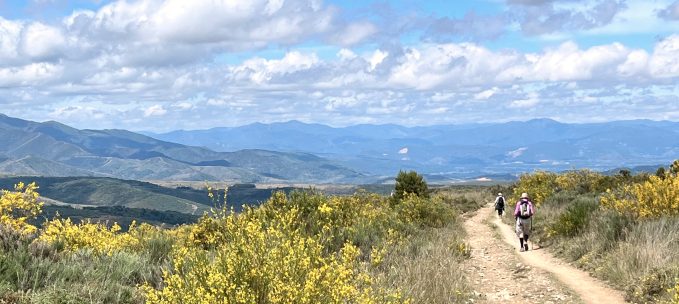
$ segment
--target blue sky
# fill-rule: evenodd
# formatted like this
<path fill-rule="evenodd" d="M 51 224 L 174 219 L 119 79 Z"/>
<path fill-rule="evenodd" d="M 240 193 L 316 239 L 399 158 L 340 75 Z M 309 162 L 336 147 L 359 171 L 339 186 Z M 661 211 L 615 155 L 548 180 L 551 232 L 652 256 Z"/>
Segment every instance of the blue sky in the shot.
<path fill-rule="evenodd" d="M 159 0 L 121 1 L 0 0 L 0 105 L 4 114 L 38 121 L 55 120 L 81 128 L 119 128 L 160 131 L 242 125 L 250 123 L 295 120 L 341 126 L 363 123 L 417 125 L 493 122 L 546 117 L 566 122 L 595 122 L 628 119 L 679 120 L 679 0 L 492 0 L 464 1 L 252 0 L 206 1 Z"/>

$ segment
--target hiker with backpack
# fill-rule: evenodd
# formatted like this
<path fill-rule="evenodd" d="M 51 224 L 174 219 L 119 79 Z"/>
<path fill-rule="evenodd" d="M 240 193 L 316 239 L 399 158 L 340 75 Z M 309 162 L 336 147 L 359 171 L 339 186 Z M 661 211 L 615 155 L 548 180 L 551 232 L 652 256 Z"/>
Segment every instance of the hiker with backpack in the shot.
<path fill-rule="evenodd" d="M 505 199 L 502 194 L 503 193 L 498 193 L 498 195 L 495 200 L 495 209 L 497 212 L 499 217 L 501 217 L 503 215 L 505 208 Z"/>
<path fill-rule="evenodd" d="M 515 209 L 514 214 L 516 221 L 516 233 L 519 238 L 520 242 L 520 252 L 528 251 L 528 240 L 531 233 L 532 225 L 532 216 L 534 215 L 535 211 L 532 201 L 529 198 L 527 193 L 522 193 L 520 199 L 517 203 Z"/>

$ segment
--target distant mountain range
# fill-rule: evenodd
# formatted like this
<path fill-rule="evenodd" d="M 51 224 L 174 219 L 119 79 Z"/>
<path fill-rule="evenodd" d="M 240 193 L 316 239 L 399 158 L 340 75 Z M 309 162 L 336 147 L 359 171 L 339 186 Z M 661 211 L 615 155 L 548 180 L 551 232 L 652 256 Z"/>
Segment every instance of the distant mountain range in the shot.
<path fill-rule="evenodd" d="M 159 140 L 144 135 L 123 130 L 79 130 L 54 121 L 40 123 L 0 115 L 0 175 L 73 176 L 98 176 L 140 180 L 230 181 L 251 183 L 268 182 L 346 183 L 367 180 L 367 176 L 346 167 L 337 162 L 328 160 L 306 152 L 280 152 L 252 149 L 223 152 Z"/>
<path fill-rule="evenodd" d="M 217 151 L 233 151 L 243 149 L 263 149 L 285 152 L 310 153 L 338 161 L 346 166 L 368 173 L 392 177 L 400 169 L 413 169 L 425 173 L 432 180 L 443 180 L 491 176 L 503 179 L 519 172 L 531 171 L 535 169 L 562 170 L 585 167 L 597 170 L 606 170 L 617 167 L 666 164 L 679 157 L 679 122 L 641 120 L 578 124 L 561 123 L 550 119 L 535 119 L 518 122 L 428 126 L 424 127 L 407 127 L 396 125 L 360 125 L 341 128 L 335 128 L 319 124 L 307 124 L 296 121 L 268 124 L 257 123 L 239 127 L 188 131 L 176 131 L 162 134 L 144 133 L 154 138 L 188 145 L 201 146 Z"/>
<path fill-rule="evenodd" d="M 518 173 L 539 169 L 562 170 L 585 167 L 603 171 L 621 167 L 652 166 L 669 163 L 679 157 L 679 122 L 641 120 L 582 124 L 569 124 L 547 119 L 537 119 L 519 122 L 411 127 L 395 125 L 361 125 L 339 128 L 318 124 L 307 124 L 296 121 L 268 124 L 257 123 L 239 127 L 189 131 L 177 131 L 161 134 L 147 133 L 141 134 L 123 130 L 79 130 L 54 121 L 40 123 L 0 115 L 0 175 L 69 176 L 94 176 L 141 180 L 188 181 L 222 181 L 238 183 L 347 183 L 359 184 L 391 180 L 399 170 L 415 170 L 425 174 L 430 182 L 445 182 L 458 179 L 511 180 Z"/>

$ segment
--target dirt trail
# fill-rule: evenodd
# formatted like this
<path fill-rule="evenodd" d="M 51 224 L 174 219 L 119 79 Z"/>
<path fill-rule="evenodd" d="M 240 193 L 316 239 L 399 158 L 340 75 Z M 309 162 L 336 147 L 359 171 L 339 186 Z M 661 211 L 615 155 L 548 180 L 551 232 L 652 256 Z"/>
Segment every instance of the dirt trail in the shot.
<path fill-rule="evenodd" d="M 557 260 L 544 250 L 531 250 L 527 252 L 518 252 L 518 241 L 511 227 L 501 222 L 494 213 L 492 204 L 488 204 L 465 221 L 465 228 L 469 237 L 467 241 L 472 246 L 472 255 L 466 266 L 466 270 L 475 288 L 476 297 L 472 299 L 474 303 L 616 303 L 625 303 L 620 292 L 613 290 L 584 272 Z M 495 224 L 499 229 L 492 228 L 489 223 Z"/>

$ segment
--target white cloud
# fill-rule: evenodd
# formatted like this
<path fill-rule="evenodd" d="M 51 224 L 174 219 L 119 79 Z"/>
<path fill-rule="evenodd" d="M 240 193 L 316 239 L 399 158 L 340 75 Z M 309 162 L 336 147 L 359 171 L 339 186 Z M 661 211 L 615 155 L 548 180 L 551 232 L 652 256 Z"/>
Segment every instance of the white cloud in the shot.
<path fill-rule="evenodd" d="M 540 101 L 539 96 L 537 93 L 533 92 L 527 95 L 526 98 L 522 99 L 514 100 L 509 104 L 509 108 L 515 108 L 520 109 L 527 108 L 531 108 L 537 105 Z"/>
<path fill-rule="evenodd" d="M 337 52 L 337 57 L 343 60 L 350 60 L 355 58 L 358 57 L 354 52 L 348 49 L 344 48 L 341 49 L 341 50 Z"/>
<path fill-rule="evenodd" d="M 369 22 L 358 22 L 352 23 L 346 26 L 330 40 L 342 46 L 348 46 L 356 44 L 363 41 L 377 32 L 376 26 Z"/>
<path fill-rule="evenodd" d="M 21 32 L 23 27 L 22 23 L 5 19 L 0 16 L 0 66 L 4 65 L 3 62 L 5 63 L 10 60 L 16 60 L 18 55 L 18 47 L 21 37 Z"/>
<path fill-rule="evenodd" d="M 63 20 L 68 29 L 77 29 L 92 35 L 99 35 L 109 39 L 137 41 L 142 44 L 212 44 L 220 49 L 233 50 L 244 50 L 263 47 L 272 43 L 296 43 L 320 33 L 326 33 L 333 30 L 345 31 L 334 23 L 336 11 L 330 7 L 318 5 L 315 0 L 297 0 L 203 1 L 188 2 L 181 0 L 140 0 L 131 2 L 125 1 L 116 1 L 104 6 L 95 12 L 89 11 L 78 11 Z M 366 23 L 349 24 L 349 29 L 366 31 Z"/>
<path fill-rule="evenodd" d="M 654 77 L 665 78 L 679 76 L 679 35 L 673 35 L 657 43 L 649 63 L 650 72 Z"/>
<path fill-rule="evenodd" d="M 643 50 L 635 50 L 630 52 L 627 56 L 626 60 L 622 64 L 617 67 L 617 71 L 620 75 L 625 76 L 634 76 L 636 75 L 645 76 L 648 66 L 649 56 L 647 52 Z"/>
<path fill-rule="evenodd" d="M 431 100 L 436 102 L 440 102 L 447 101 L 454 99 L 459 94 L 452 92 L 445 92 L 447 93 L 440 92 L 436 92 L 431 96 Z"/>
<path fill-rule="evenodd" d="M 324 100 L 326 103 L 325 109 L 328 111 L 334 111 L 339 110 L 343 108 L 350 108 L 355 106 L 359 104 L 359 99 L 355 96 L 329 96 L 324 98 Z"/>
<path fill-rule="evenodd" d="M 166 114 L 167 114 L 167 112 L 162 105 L 154 105 L 149 107 L 144 110 L 144 117 L 157 116 L 162 116 Z"/>
<path fill-rule="evenodd" d="M 247 60 L 242 64 L 232 69 L 232 71 L 237 78 L 247 77 L 254 82 L 260 84 L 272 80 L 272 78 L 304 70 L 309 69 L 319 62 L 319 60 L 316 54 L 303 54 L 293 50 L 292 52 L 286 53 L 284 57 L 278 60 L 274 59 L 269 60 L 261 58 L 256 58 Z"/>
<path fill-rule="evenodd" d="M 525 79 L 537 80 L 558 81 L 578 80 L 591 79 L 596 71 L 603 75 L 610 73 L 610 69 L 615 67 L 627 59 L 627 55 L 630 51 L 621 44 L 617 43 L 593 47 L 586 50 L 580 50 L 576 44 L 572 42 L 567 42 L 562 44 L 558 48 L 548 50 L 544 54 L 535 56 L 527 56 L 530 66 L 521 77 Z"/>
<path fill-rule="evenodd" d="M 369 58 L 370 66 L 370 71 L 375 70 L 375 69 L 379 64 L 383 62 L 385 58 L 389 55 L 389 53 L 378 49 L 376 49 Z"/>
<path fill-rule="evenodd" d="M 486 85 L 496 82 L 496 75 L 500 75 L 504 70 L 521 63 L 519 54 L 508 52 L 499 52 L 495 53 L 479 45 L 468 43 L 458 44 L 430 44 L 417 48 L 408 48 L 401 64 L 392 69 L 389 81 L 395 85 L 403 85 L 421 90 L 427 90 L 443 86 L 453 86 L 458 87 L 468 85 Z"/>
<path fill-rule="evenodd" d="M 10 113 L 14 104 L 34 102 L 36 116 L 45 117 L 68 102 L 74 107 L 84 109 L 97 102 L 111 106 L 106 117 L 129 116 L 128 121 L 145 122 L 144 116 L 192 127 L 302 118 L 312 121 L 340 124 L 364 122 L 422 124 L 511 119 L 537 107 L 540 115 L 570 119 L 594 119 L 573 114 L 598 110 L 597 120 L 606 117 L 635 117 L 635 108 L 651 117 L 660 117 L 662 111 L 679 111 L 675 92 L 666 90 L 679 80 L 679 35 L 671 35 L 652 45 L 639 45 L 646 40 L 620 39 L 626 43 L 591 43 L 606 31 L 624 33 L 623 27 L 642 27 L 641 32 L 654 30 L 636 21 L 651 19 L 660 36 L 673 31 L 679 23 L 658 19 L 655 9 L 668 7 L 669 1 L 658 1 L 643 7 L 643 14 L 632 11 L 646 1 L 629 0 L 629 9 L 617 13 L 609 25 L 596 25 L 583 33 L 592 23 L 577 25 L 568 20 L 571 32 L 548 29 L 552 36 L 569 37 L 574 41 L 558 42 L 531 38 L 530 43 L 549 46 L 541 50 L 532 47 L 530 52 L 519 49 L 488 47 L 476 42 L 439 42 L 465 40 L 456 35 L 454 39 L 410 40 L 414 29 L 424 30 L 423 25 L 403 23 L 404 17 L 387 24 L 377 18 L 349 15 L 353 12 L 314 0 L 205 1 L 198 3 L 174 0 L 113 1 L 99 9 L 77 11 L 57 22 L 0 19 L 0 101 Z M 232 113 L 249 113 L 226 121 L 207 117 L 217 106 Z M 574 1 L 559 1 L 563 9 L 576 12 L 582 5 Z M 479 28 L 492 16 L 470 16 Z M 586 44 L 576 43 L 584 34 L 588 39 Z M 126 111 L 115 112 L 119 106 L 129 107 Z M 568 113 L 555 113 L 556 105 Z M 512 28 L 514 34 L 521 35 L 521 28 Z M 86 114 L 77 119 L 92 121 Z M 618 36 L 610 36 L 606 41 L 616 41 Z"/>
<path fill-rule="evenodd" d="M 186 102 L 179 102 L 181 103 L 176 103 L 172 105 L 175 108 L 182 110 L 188 110 L 194 108 L 194 106 L 192 103 Z"/>
<path fill-rule="evenodd" d="M 400 64 L 392 68 L 389 80 L 393 85 L 404 86 L 421 90 L 429 90 L 442 87 L 458 87 L 482 85 L 496 85 L 512 83 L 541 82 L 567 82 L 587 80 L 623 81 L 628 76 L 646 77 L 648 70 L 646 62 L 665 61 L 665 69 L 671 69 L 677 65 L 667 66 L 669 61 L 679 57 L 674 50 L 674 38 L 668 38 L 657 45 L 654 53 L 649 59 L 644 50 L 629 48 L 619 43 L 606 44 L 591 47 L 587 49 L 581 49 L 573 42 L 566 42 L 555 48 L 549 48 L 540 53 L 521 53 L 510 51 L 502 51 L 494 52 L 478 45 L 466 43 L 456 44 L 433 44 L 407 49 L 406 54 L 399 60 Z M 475 96 L 477 99 L 490 98 L 495 91 L 484 91 Z"/>
<path fill-rule="evenodd" d="M 227 104 L 227 102 L 226 101 L 222 99 L 217 99 L 211 98 L 207 100 L 207 104 L 213 106 L 222 106 Z"/>
<path fill-rule="evenodd" d="M 496 87 L 493 87 L 493 88 L 486 90 L 480 92 L 474 95 L 474 99 L 479 100 L 484 100 L 488 99 L 497 93 L 500 90 Z"/>
<path fill-rule="evenodd" d="M 65 38 L 59 29 L 37 22 L 31 24 L 24 29 L 23 44 L 23 52 L 29 56 L 36 59 L 55 58 L 64 50 L 66 42 L 65 43 Z"/>
<path fill-rule="evenodd" d="M 47 81 L 56 80 L 63 72 L 63 68 L 62 66 L 49 63 L 32 63 L 27 65 L 16 67 L 0 68 L 0 87 L 16 87 L 39 86 Z"/>

